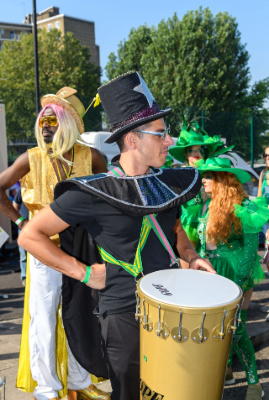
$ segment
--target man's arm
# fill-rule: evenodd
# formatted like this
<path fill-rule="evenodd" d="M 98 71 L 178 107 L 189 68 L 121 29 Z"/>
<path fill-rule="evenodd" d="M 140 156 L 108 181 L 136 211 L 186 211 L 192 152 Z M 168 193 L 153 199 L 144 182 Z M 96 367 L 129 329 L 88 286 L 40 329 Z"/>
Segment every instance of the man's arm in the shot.
<path fill-rule="evenodd" d="M 99 174 L 97 173 L 107 172 L 107 166 L 104 158 L 97 149 L 93 148 L 91 148 L 92 156 L 92 170 L 93 174 Z"/>
<path fill-rule="evenodd" d="M 0 174 L 0 210 L 6 215 L 14 222 L 21 217 L 19 213 L 13 206 L 11 202 L 6 194 L 6 190 L 12 186 L 17 182 L 30 171 L 29 158 L 27 151 L 18 158 L 11 167 L 8 168 Z M 21 229 L 25 225 L 26 221 L 22 221 L 19 225 Z"/>
<path fill-rule="evenodd" d="M 84 279 L 86 272 L 86 265 L 80 262 L 76 259 L 68 255 L 49 239 L 50 237 L 68 228 L 70 226 L 61 219 L 51 210 L 50 206 L 47 206 L 32 218 L 24 228 L 20 234 L 18 240 L 18 244 L 40 261 L 45 265 L 73 278 L 81 281 Z M 105 264 L 92 264 L 91 275 L 87 285 L 92 288 L 100 290 L 105 286 L 105 276 L 106 278 Z"/>
<path fill-rule="evenodd" d="M 20 205 L 14 201 L 13 202 L 13 206 L 15 209 L 15 210 L 19 212 L 20 208 Z"/>
<path fill-rule="evenodd" d="M 197 269 L 201 269 L 212 273 L 216 273 L 216 272 L 209 261 L 200 257 L 191 244 L 182 226 L 180 218 L 178 219 L 174 228 L 174 232 L 176 235 L 176 246 L 181 258 L 189 264 L 189 268 L 197 270 Z"/>

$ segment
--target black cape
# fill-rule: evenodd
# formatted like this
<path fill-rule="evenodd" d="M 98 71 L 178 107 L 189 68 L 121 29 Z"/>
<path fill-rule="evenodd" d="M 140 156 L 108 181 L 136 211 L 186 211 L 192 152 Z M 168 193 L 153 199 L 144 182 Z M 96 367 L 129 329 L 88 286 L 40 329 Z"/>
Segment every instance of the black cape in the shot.
<path fill-rule="evenodd" d="M 105 173 L 72 179 L 58 183 L 55 188 L 55 200 L 74 185 L 82 186 L 88 192 L 120 208 L 125 212 L 129 214 L 141 216 L 165 211 L 183 204 L 195 197 L 201 188 L 201 178 L 199 172 L 191 167 L 182 169 L 152 169 L 150 174 L 134 177 L 118 177 Z M 64 327 L 70 348 L 77 361 L 89 372 L 98 377 L 108 378 L 108 367 L 102 357 L 101 343 L 98 330 L 98 316 L 92 313 L 98 304 L 98 291 L 90 288 L 78 281 L 63 275 L 62 298 L 62 314 Z M 103 263 L 95 243 L 89 234 L 85 231 L 83 227 L 78 225 L 77 227 L 71 227 L 60 233 L 61 249 L 88 266 L 96 262 Z"/>

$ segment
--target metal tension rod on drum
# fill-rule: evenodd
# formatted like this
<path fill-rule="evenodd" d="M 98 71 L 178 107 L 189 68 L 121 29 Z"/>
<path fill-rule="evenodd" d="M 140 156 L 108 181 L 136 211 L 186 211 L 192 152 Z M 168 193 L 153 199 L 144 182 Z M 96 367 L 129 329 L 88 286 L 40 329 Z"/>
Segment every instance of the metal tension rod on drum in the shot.
<path fill-rule="evenodd" d="M 141 316 L 140 303 L 140 299 L 138 295 L 138 294 L 137 290 L 135 293 L 136 297 L 136 311 L 135 316 L 136 322 Z"/>
<path fill-rule="evenodd" d="M 237 307 L 234 318 L 234 326 L 231 326 L 231 328 L 233 331 L 234 334 L 237 328 L 237 317 L 238 311 L 240 307 L 239 303 L 238 305 L 237 303 Z"/>
<path fill-rule="evenodd" d="M 242 297 L 241 305 L 240 306 L 239 315 L 237 319 L 238 323 L 240 324 L 242 322 L 241 317 L 241 313 L 242 307 L 245 299 L 246 298 Z"/>
<path fill-rule="evenodd" d="M 203 310 L 203 317 L 202 321 L 201 328 L 199 336 L 199 342 L 202 343 L 203 341 L 203 328 L 206 314 Z"/>
<path fill-rule="evenodd" d="M 146 308 L 145 303 L 145 299 L 144 297 L 143 302 L 144 313 L 143 322 L 143 328 L 146 329 L 147 321 Z"/>
<path fill-rule="evenodd" d="M 158 330 L 156 332 L 158 337 L 160 337 L 160 335 L 163 330 L 163 328 L 161 328 L 161 305 L 159 305 L 159 315 Z"/>
<path fill-rule="evenodd" d="M 223 316 L 221 328 L 221 332 L 219 333 L 220 337 L 220 340 L 223 340 L 225 335 L 224 330 L 224 323 L 227 313 L 225 309 L 224 310 L 224 314 Z"/>
<path fill-rule="evenodd" d="M 180 310 L 180 317 L 179 326 L 178 337 L 178 341 L 181 342 L 182 338 L 181 332 L 182 326 L 182 310 Z"/>

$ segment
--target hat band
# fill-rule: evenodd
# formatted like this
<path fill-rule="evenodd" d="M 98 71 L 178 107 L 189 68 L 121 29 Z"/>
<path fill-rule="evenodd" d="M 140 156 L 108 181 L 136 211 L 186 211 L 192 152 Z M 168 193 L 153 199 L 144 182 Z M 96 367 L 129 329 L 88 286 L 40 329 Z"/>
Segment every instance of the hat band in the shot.
<path fill-rule="evenodd" d="M 156 114 L 160 112 L 160 110 L 157 104 L 153 104 L 152 107 L 149 107 L 133 115 L 127 119 L 117 124 L 111 125 L 110 127 L 110 131 L 114 133 L 115 132 L 121 128 L 134 122 L 141 120 L 150 116 L 156 115 Z"/>

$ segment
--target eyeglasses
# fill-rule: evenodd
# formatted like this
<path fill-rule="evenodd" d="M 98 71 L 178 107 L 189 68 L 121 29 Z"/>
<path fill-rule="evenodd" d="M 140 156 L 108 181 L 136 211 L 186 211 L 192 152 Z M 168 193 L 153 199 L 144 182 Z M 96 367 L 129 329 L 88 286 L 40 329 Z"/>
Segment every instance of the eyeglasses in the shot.
<path fill-rule="evenodd" d="M 42 116 L 39 120 L 39 126 L 42 127 L 45 122 L 47 122 L 49 126 L 57 126 L 58 124 L 58 120 L 57 116 L 48 116 L 46 117 Z"/>
<path fill-rule="evenodd" d="M 162 133 L 160 132 L 156 132 L 140 130 L 136 130 L 136 132 L 139 132 L 152 135 L 162 137 L 162 141 L 164 141 L 166 137 L 167 134 L 170 134 L 170 127 L 167 127 Z"/>
<path fill-rule="evenodd" d="M 269 157 L 269 154 L 265 153 L 263 155 L 264 160 L 265 159 L 268 157 Z"/>

